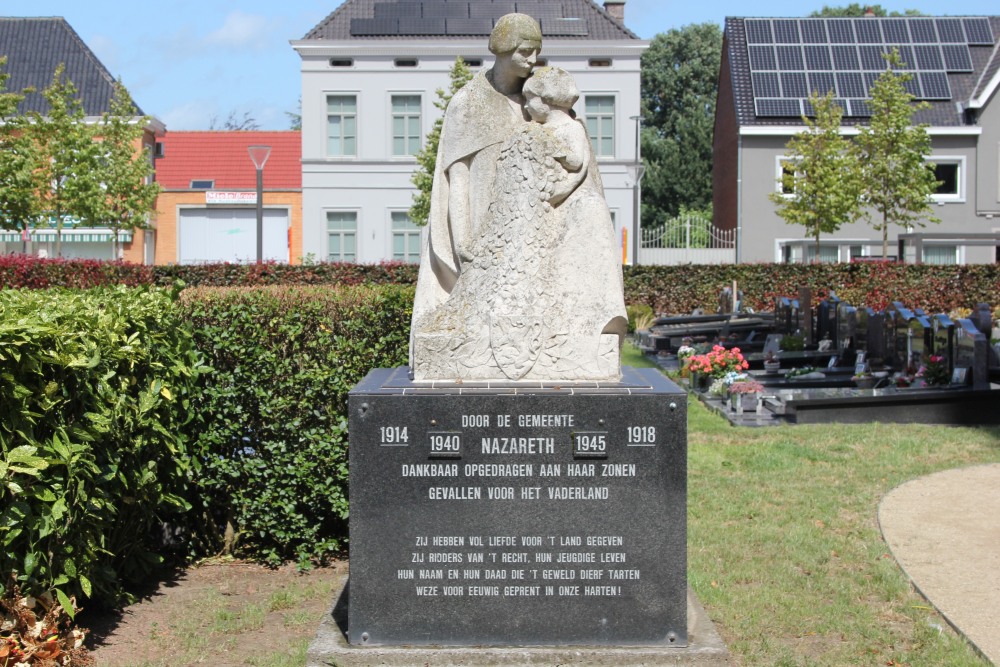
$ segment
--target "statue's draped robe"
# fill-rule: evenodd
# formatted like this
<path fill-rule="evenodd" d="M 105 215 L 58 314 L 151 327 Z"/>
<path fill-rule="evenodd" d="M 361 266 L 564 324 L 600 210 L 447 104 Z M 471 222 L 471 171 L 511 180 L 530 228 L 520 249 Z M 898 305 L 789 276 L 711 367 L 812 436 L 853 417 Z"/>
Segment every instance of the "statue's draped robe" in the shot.
<path fill-rule="evenodd" d="M 414 310 L 411 353 L 416 379 L 499 379 L 618 380 L 619 347 L 626 328 L 621 271 L 611 222 L 596 165 L 588 145 L 582 182 L 555 208 L 548 203 L 562 181 L 575 181 L 553 158 L 565 148 L 544 125 L 524 123 L 506 97 L 496 92 L 482 74 L 454 97 L 446 115 L 434 181 L 429 233 L 424 244 Z M 454 221 L 448 217 L 449 186 L 448 169 L 458 160 L 468 160 L 471 231 L 467 244 L 474 259 L 464 264 L 456 256 Z"/>

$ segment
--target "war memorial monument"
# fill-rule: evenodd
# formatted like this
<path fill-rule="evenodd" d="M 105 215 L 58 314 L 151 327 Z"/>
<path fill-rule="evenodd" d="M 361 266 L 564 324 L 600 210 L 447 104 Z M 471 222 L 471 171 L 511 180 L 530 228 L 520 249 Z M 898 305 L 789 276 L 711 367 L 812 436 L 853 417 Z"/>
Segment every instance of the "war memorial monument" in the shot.
<path fill-rule="evenodd" d="M 497 21 L 488 46 L 497 59 L 452 98 L 445 115 L 413 311 L 409 367 L 373 370 L 350 394 L 350 579 L 309 652 L 309 665 L 725 664 L 725 650 L 697 602 L 689 599 L 686 577 L 686 394 L 654 369 L 621 368 L 619 358 L 626 327 L 621 268 L 600 178 L 585 128 L 571 113 L 579 94 L 571 75 L 557 68 L 534 68 L 542 44 L 538 23 L 526 14 L 510 14 Z"/>

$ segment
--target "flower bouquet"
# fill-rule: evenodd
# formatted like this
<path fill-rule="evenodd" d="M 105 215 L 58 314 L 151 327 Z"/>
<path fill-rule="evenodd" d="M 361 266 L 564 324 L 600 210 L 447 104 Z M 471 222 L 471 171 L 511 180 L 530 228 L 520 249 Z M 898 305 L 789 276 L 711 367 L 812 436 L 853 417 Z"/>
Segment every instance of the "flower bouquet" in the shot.
<path fill-rule="evenodd" d="M 934 355 L 930 355 L 926 364 L 918 371 L 917 377 L 922 378 L 925 384 L 929 386 L 945 386 L 950 384 L 951 379 L 944 356 Z"/>

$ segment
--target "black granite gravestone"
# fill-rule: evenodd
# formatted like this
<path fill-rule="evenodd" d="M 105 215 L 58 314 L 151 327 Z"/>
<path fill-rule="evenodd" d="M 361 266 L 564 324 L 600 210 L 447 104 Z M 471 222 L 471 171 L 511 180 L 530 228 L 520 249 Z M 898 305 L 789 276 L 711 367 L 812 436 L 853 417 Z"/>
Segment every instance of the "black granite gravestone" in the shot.
<path fill-rule="evenodd" d="M 916 315 L 908 321 L 909 337 L 909 358 L 912 365 L 918 368 L 927 361 L 933 350 L 933 332 L 930 321 L 926 316 Z"/>
<path fill-rule="evenodd" d="M 789 334 L 794 333 L 792 318 L 792 300 L 787 297 L 777 297 L 775 304 L 775 331 L 779 334 Z"/>
<path fill-rule="evenodd" d="M 350 560 L 348 639 L 353 645 L 523 645 L 556 644 L 685 646 L 686 642 L 686 396 L 654 369 L 626 369 L 621 384 L 434 383 L 416 385 L 407 379 L 406 369 L 373 370 L 350 394 Z"/>
<path fill-rule="evenodd" d="M 933 341 L 934 354 L 944 358 L 944 362 L 948 370 L 949 375 L 953 374 L 955 353 L 954 354 L 955 331 L 955 324 L 946 314 L 936 314 L 932 320 L 932 326 L 934 330 Z"/>
<path fill-rule="evenodd" d="M 955 367 L 960 373 L 964 373 L 964 378 L 959 378 L 965 384 L 970 384 L 976 389 L 989 388 L 988 347 L 988 341 L 972 320 L 962 318 L 956 322 Z"/>
<path fill-rule="evenodd" d="M 801 285 L 798 289 L 799 296 L 798 301 L 798 329 L 803 335 L 806 345 L 811 347 L 815 342 L 814 314 L 813 312 L 811 288 L 807 287 Z"/>
<path fill-rule="evenodd" d="M 838 323 L 837 338 L 838 349 L 842 352 L 854 350 L 857 348 L 856 338 L 857 334 L 857 309 L 846 302 L 841 302 L 838 306 L 838 312 L 837 319 Z"/>

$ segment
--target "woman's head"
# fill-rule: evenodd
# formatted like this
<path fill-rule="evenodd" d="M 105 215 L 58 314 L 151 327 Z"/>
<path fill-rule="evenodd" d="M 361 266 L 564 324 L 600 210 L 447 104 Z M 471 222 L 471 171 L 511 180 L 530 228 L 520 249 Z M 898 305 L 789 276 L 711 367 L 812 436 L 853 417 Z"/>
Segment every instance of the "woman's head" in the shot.
<path fill-rule="evenodd" d="M 551 106 L 567 109 L 571 108 L 579 98 L 580 93 L 572 76 L 562 68 L 543 67 L 536 70 L 524 84 L 523 91 L 524 95 L 535 95 Z"/>
<path fill-rule="evenodd" d="M 537 21 L 529 15 L 516 13 L 512 13 L 503 16 L 498 20 L 490 36 L 489 45 L 490 52 L 498 56 L 510 54 L 522 47 L 529 47 L 536 51 L 541 51 L 542 36 L 540 27 Z"/>

